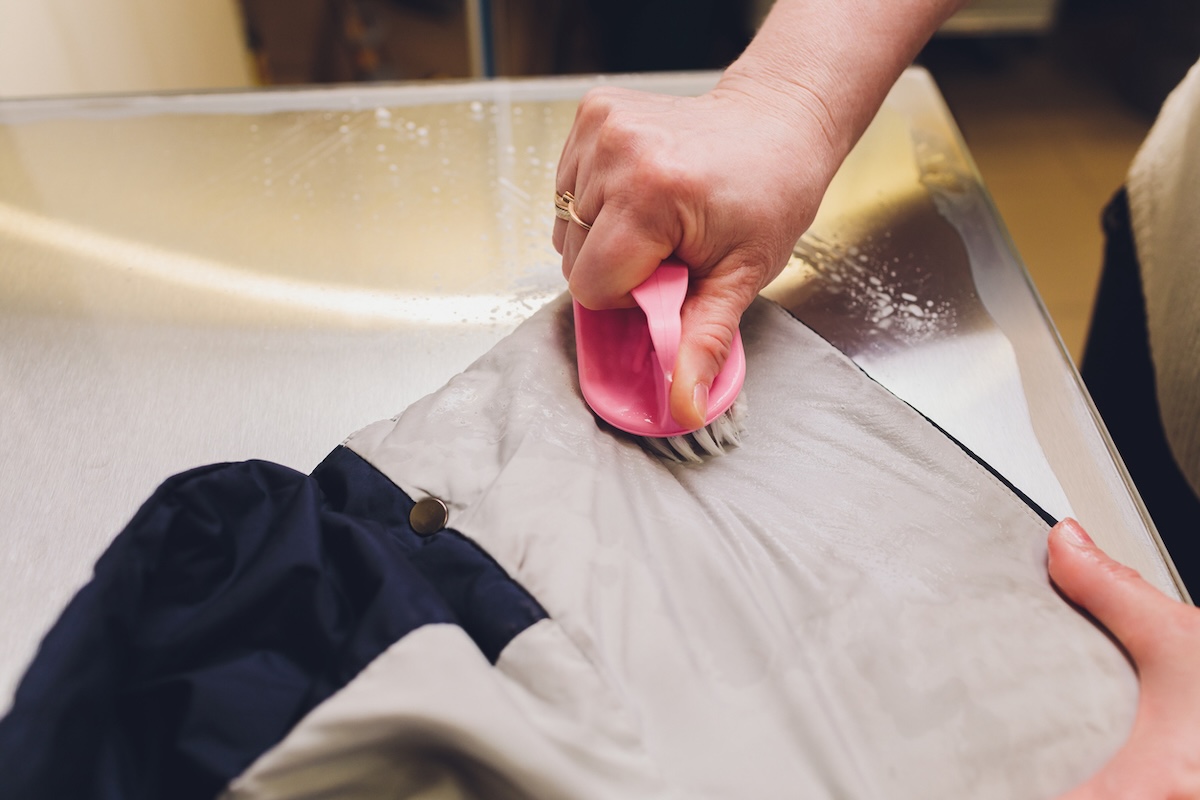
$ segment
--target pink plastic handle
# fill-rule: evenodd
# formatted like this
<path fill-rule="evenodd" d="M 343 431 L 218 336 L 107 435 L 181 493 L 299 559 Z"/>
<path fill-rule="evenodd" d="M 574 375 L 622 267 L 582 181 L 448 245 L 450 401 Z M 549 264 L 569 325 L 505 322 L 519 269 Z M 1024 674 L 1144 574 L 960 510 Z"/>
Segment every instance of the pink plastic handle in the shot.
<path fill-rule="evenodd" d="M 640 309 L 629 308 L 591 311 L 574 301 L 575 336 L 579 381 L 585 399 L 596 414 L 617 428 L 639 436 L 662 438 L 688 434 L 694 430 L 679 426 L 668 410 L 671 379 L 681 340 L 681 310 L 687 294 L 689 270 L 681 261 L 671 258 L 658 267 L 655 273 L 632 293 Z M 735 331 L 729 358 L 710 386 L 708 414 L 704 424 L 712 423 L 732 406 L 744 382 L 746 364 L 740 333 Z"/>
<path fill-rule="evenodd" d="M 689 273 L 688 267 L 677 262 L 663 262 L 650 277 L 631 292 L 635 301 L 645 314 L 650 335 L 657 358 L 665 379 L 669 378 L 673 372 L 681 338 L 681 309 L 687 292 Z"/>

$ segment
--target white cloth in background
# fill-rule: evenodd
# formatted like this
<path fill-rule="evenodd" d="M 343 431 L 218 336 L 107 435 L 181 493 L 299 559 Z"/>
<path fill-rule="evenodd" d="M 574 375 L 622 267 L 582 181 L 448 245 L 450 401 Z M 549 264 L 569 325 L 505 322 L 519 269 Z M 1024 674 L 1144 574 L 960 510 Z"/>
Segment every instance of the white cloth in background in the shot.
<path fill-rule="evenodd" d="M 1146 302 L 1151 354 L 1155 372 L 1157 396 L 1167 439 L 1178 465 L 1194 490 L 1200 496 L 1200 64 L 1195 65 L 1166 100 L 1153 127 L 1130 168 L 1127 187 L 1134 238 Z"/>
<path fill-rule="evenodd" d="M 403 638 L 232 783 L 230 797 L 845 798 L 1050 798 L 1072 787 L 1106 763 L 1129 734 L 1137 699 L 1136 674 L 1111 640 L 1058 596 L 1045 575 L 1046 522 L 936 428 L 778 306 L 759 299 L 744 316 L 749 426 L 742 447 L 699 465 L 669 465 L 597 423 L 578 394 L 568 302 L 560 298 L 447 385 L 397 417 L 362 429 L 346 443 L 415 498 L 435 494 L 450 506 L 450 525 L 478 543 L 539 601 L 551 616 L 517 635 L 492 668 L 458 627 L 429 625 Z"/>

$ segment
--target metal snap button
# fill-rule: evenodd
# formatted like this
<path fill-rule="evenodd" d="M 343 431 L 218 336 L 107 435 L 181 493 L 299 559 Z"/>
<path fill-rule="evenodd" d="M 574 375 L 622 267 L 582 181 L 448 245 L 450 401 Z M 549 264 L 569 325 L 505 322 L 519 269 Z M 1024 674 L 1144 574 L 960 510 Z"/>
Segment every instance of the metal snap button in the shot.
<path fill-rule="evenodd" d="M 438 498 L 430 496 L 417 501 L 410 512 L 410 525 L 418 535 L 427 536 L 436 533 L 444 528 L 448 521 L 448 509 L 445 503 Z"/>

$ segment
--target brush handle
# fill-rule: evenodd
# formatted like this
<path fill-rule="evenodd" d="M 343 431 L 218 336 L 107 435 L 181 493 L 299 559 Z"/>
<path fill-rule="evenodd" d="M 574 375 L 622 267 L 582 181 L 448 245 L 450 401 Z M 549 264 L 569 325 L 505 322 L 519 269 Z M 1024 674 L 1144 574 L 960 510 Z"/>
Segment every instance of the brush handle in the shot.
<path fill-rule="evenodd" d="M 665 378 L 669 379 L 673 372 L 681 338 L 681 309 L 687 292 L 689 272 L 688 267 L 677 260 L 671 259 L 662 263 L 650 277 L 631 292 L 635 301 L 645 314 L 650 335 L 657 358 Z"/>

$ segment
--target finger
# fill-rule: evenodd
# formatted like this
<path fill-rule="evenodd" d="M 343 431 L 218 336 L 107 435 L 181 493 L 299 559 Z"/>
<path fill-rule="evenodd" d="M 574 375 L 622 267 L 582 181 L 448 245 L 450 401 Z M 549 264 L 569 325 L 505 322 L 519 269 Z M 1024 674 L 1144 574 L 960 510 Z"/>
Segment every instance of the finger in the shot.
<path fill-rule="evenodd" d="M 589 168 L 589 164 L 577 162 L 570 176 L 572 182 L 570 190 L 574 198 L 571 205 L 575 212 L 575 218 L 591 225 L 603 203 L 603 184 L 598 180 L 588 180 L 595 175 L 595 171 Z M 574 219 L 564 219 L 562 255 L 562 273 L 569 283 L 574 270 L 575 262 L 589 231 L 588 227 L 581 225 Z M 572 133 L 572 137 L 578 137 L 578 119 Z"/>
<path fill-rule="evenodd" d="M 596 309 L 632 306 L 630 291 L 646 280 L 673 251 L 675 246 L 670 236 L 645 223 L 642 217 L 610 202 L 599 209 L 588 235 L 576 238 L 568 231 L 567 242 L 578 241 L 579 247 L 574 259 L 569 281 L 571 294 L 586 308 Z M 577 204 L 580 215 L 587 220 L 588 207 Z"/>
<path fill-rule="evenodd" d="M 568 190 L 574 192 L 576 186 L 579 161 L 578 155 L 580 148 L 577 140 L 579 136 L 576 124 L 569 133 L 563 147 L 556 170 L 555 187 L 558 194 Z"/>
<path fill-rule="evenodd" d="M 570 287 L 572 276 L 575 272 L 578 256 L 588 238 L 590 230 L 580 225 L 575 220 L 565 221 L 565 228 L 563 236 L 563 248 L 561 252 L 563 257 L 562 272 Z M 578 199 L 575 203 L 576 212 L 580 219 L 585 219 L 579 209 Z M 603 228 L 600 234 L 603 235 Z"/>
<path fill-rule="evenodd" d="M 567 227 L 566 221 L 556 218 L 553 226 L 552 235 L 552 240 L 555 250 L 561 255 L 563 252 Z M 569 276 L 564 269 L 564 277 L 569 279 Z"/>
<path fill-rule="evenodd" d="M 578 125 L 573 125 L 564 144 L 556 171 L 555 183 L 557 196 L 561 196 L 565 192 L 569 191 L 574 194 L 577 180 L 579 147 L 577 142 L 578 136 Z M 558 253 L 563 254 L 568 226 L 568 222 L 556 216 L 552 237 L 553 245 Z M 563 271 L 564 277 L 569 277 L 569 266 L 564 258 Z"/>
<path fill-rule="evenodd" d="M 691 429 L 698 429 L 707 423 L 709 389 L 727 360 L 742 315 L 756 294 L 757 289 L 743 277 L 744 273 L 736 271 L 723 277 L 694 279 L 691 292 L 685 303 L 682 314 L 682 335 L 671 387 L 670 406 L 673 418 L 681 425 Z"/>
<path fill-rule="evenodd" d="M 1060 522 L 1051 530 L 1048 542 L 1050 576 L 1063 592 L 1074 602 L 1089 612 L 1121 641 L 1135 662 L 1142 666 L 1153 657 L 1158 641 L 1153 625 L 1146 625 L 1146 620 L 1171 614 L 1176 604 L 1154 587 L 1144 581 L 1138 572 L 1113 560 L 1097 547 L 1078 522 L 1069 518 Z"/>
<path fill-rule="evenodd" d="M 1075 520 L 1065 519 L 1051 530 L 1048 543 L 1050 575 L 1064 593 L 1094 616 L 1122 642 L 1138 668 L 1140 687 L 1137 715 L 1128 741 L 1100 772 L 1060 800 L 1122 800 L 1129 797 L 1163 798 L 1200 796 L 1200 758 L 1195 743 L 1196 708 L 1200 708 L 1200 689 L 1194 677 L 1200 644 L 1200 621 L 1197 610 L 1168 598 L 1134 572 L 1101 552 Z"/>

